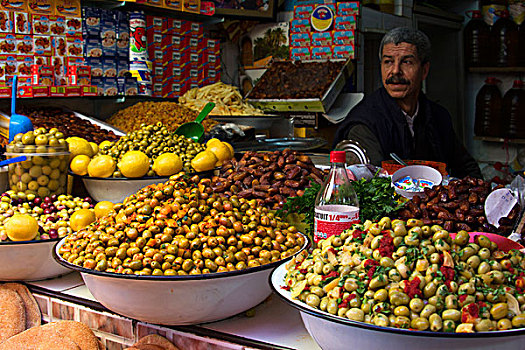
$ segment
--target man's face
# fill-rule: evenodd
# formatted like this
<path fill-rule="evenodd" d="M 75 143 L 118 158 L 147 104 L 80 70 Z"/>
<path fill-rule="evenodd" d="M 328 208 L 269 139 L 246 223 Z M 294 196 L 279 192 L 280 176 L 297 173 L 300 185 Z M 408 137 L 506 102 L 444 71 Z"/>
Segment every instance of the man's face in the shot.
<path fill-rule="evenodd" d="M 392 43 L 386 44 L 383 48 L 381 67 L 382 81 L 385 88 L 391 97 L 398 99 L 403 99 L 409 97 L 416 97 L 420 91 L 423 80 L 427 77 L 429 69 L 429 63 L 422 64 L 417 54 L 416 46 L 412 44 L 402 42 L 397 45 Z"/>

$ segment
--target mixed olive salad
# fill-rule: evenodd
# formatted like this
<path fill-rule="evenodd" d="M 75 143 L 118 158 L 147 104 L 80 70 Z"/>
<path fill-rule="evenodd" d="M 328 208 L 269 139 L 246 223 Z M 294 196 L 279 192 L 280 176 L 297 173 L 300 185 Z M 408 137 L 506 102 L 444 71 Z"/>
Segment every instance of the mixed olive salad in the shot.
<path fill-rule="evenodd" d="M 392 220 L 386 217 L 374 223 L 368 221 L 318 243 L 318 247 L 310 254 L 303 252 L 295 257 L 287 266 L 286 283 L 285 289 L 290 289 L 292 297 L 330 314 L 356 321 L 371 323 L 378 326 L 442 332 L 482 332 L 525 327 L 525 254 L 516 250 L 504 252 L 484 235 L 475 235 L 475 242 L 469 243 L 470 234 L 461 230 L 454 238 L 439 225 L 428 226 L 416 219 Z"/>

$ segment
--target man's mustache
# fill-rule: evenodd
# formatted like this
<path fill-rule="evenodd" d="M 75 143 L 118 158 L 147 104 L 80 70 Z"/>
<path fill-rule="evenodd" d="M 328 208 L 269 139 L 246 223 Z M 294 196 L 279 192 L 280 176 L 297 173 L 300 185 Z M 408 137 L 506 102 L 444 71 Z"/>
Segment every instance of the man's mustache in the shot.
<path fill-rule="evenodd" d="M 410 83 L 409 81 L 405 79 L 400 77 L 393 76 L 391 77 L 386 79 L 385 83 L 388 84 L 402 84 L 409 85 Z"/>

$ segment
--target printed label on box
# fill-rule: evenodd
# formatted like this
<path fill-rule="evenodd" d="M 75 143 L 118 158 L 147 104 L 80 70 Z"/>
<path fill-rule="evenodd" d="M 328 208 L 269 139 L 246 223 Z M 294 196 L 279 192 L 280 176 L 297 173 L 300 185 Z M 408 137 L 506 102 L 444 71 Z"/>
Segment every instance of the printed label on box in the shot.
<path fill-rule="evenodd" d="M 33 97 L 49 97 L 49 87 L 47 86 L 32 86 L 32 93 Z"/>
<path fill-rule="evenodd" d="M 83 56 L 83 51 L 84 43 L 81 35 L 77 35 L 79 36 L 69 36 L 66 38 L 66 42 L 68 55 L 73 56 Z"/>
<path fill-rule="evenodd" d="M 290 46 L 295 47 L 308 47 L 311 45 L 310 34 L 311 33 L 291 33 L 290 36 Z"/>
<path fill-rule="evenodd" d="M 56 10 L 57 15 L 60 15 L 68 17 L 81 17 L 81 7 L 80 0 L 55 0 L 55 4 Z"/>
<path fill-rule="evenodd" d="M 164 0 L 164 6 L 167 8 L 180 11 L 181 9 L 182 11 L 182 0 Z"/>
<path fill-rule="evenodd" d="M 2 55 L 2 61 L 4 65 L 3 68 L 5 75 L 12 75 L 16 74 L 17 66 L 17 60 L 16 55 L 12 54 L 10 55 Z"/>
<path fill-rule="evenodd" d="M 50 29 L 50 19 L 48 15 L 39 15 L 34 14 L 32 17 L 33 34 L 43 35 L 44 34 L 48 35 L 51 34 Z"/>
<path fill-rule="evenodd" d="M 5 33 L 1 33 L 3 34 L 0 34 L 0 52 L 3 53 L 9 54 L 14 53 L 12 54 L 16 53 L 16 38 L 14 34 Z"/>
<path fill-rule="evenodd" d="M 29 13 L 23 12 L 17 12 L 14 14 L 15 22 L 15 33 L 18 34 L 31 34 L 30 17 Z"/>
<path fill-rule="evenodd" d="M 18 12 L 26 12 L 27 10 L 27 5 L 26 0 L 3 0 L 0 5 L 4 8 L 2 9 Z"/>
<path fill-rule="evenodd" d="M 53 14 L 55 11 L 54 1 L 50 0 L 28 0 L 28 9 L 31 14 L 34 14 L 49 15 Z"/>
<path fill-rule="evenodd" d="M 84 66 L 86 63 L 84 57 L 77 57 L 68 56 L 65 60 L 65 65 L 66 67 L 73 66 Z"/>
<path fill-rule="evenodd" d="M 103 69 L 103 76 L 106 77 L 116 77 L 117 75 L 117 62 L 115 58 L 111 57 L 105 57 L 102 59 Z"/>
<path fill-rule="evenodd" d="M 311 59 L 311 55 L 310 50 L 308 47 L 292 47 L 290 51 L 290 58 L 293 60 L 307 60 Z"/>
<path fill-rule="evenodd" d="M 34 52 L 33 44 L 33 38 L 30 34 L 25 35 L 21 34 L 17 34 L 16 37 L 17 43 L 17 47 L 16 49 L 18 54 L 24 55 L 31 54 L 31 56 Z"/>
<path fill-rule="evenodd" d="M 68 46 L 66 37 L 52 37 L 53 45 L 53 56 L 65 56 L 67 52 Z"/>
<path fill-rule="evenodd" d="M 129 73 L 129 64 L 127 60 L 125 59 L 118 59 L 117 64 L 117 76 L 122 77 L 123 77 Z"/>
<path fill-rule="evenodd" d="M 14 13 L 9 11 L 1 10 L 0 11 L 0 33 L 13 33 L 14 31 Z"/>
<path fill-rule="evenodd" d="M 65 17 L 63 16 L 49 16 L 50 29 L 51 35 L 58 36 L 62 36 L 66 32 L 66 28 Z"/>
<path fill-rule="evenodd" d="M 337 30 L 333 32 L 333 41 L 334 45 L 353 45 L 354 43 L 354 31 L 352 30 Z"/>
<path fill-rule="evenodd" d="M 32 79 L 32 85 L 51 86 L 54 81 L 54 76 L 53 67 L 46 65 L 31 65 Z"/>
<path fill-rule="evenodd" d="M 329 46 L 318 46 L 316 47 L 312 47 L 311 50 L 311 59 L 319 60 L 323 60 L 332 58 L 332 48 Z"/>
<path fill-rule="evenodd" d="M 31 67 L 33 64 L 33 55 L 17 55 L 17 74 L 20 76 L 24 76 L 26 77 L 31 76 Z"/>
<path fill-rule="evenodd" d="M 314 5 L 297 5 L 299 6 L 294 6 L 294 19 L 309 19 L 314 9 Z"/>
<path fill-rule="evenodd" d="M 311 35 L 311 40 L 312 46 L 331 46 L 333 41 L 332 36 L 330 32 L 312 32 Z"/>
<path fill-rule="evenodd" d="M 354 45 L 338 45 L 333 47 L 333 58 L 338 58 L 336 59 L 343 58 L 351 58 L 351 59 L 355 58 L 355 56 Z"/>
<path fill-rule="evenodd" d="M 44 65 L 51 66 L 51 59 L 50 55 L 48 56 L 34 56 L 34 62 L 33 60 L 34 65 Z"/>
<path fill-rule="evenodd" d="M 68 17 L 70 18 L 66 18 L 65 22 L 66 26 L 66 33 L 69 35 L 73 35 L 82 34 L 82 24 L 81 18 L 73 17 Z"/>
<path fill-rule="evenodd" d="M 355 15 L 359 15 L 359 2 L 357 1 L 349 1 L 347 2 L 338 2 L 337 5 L 337 15 L 342 16 Z"/>
<path fill-rule="evenodd" d="M 299 19 L 297 20 L 292 20 L 291 23 L 290 31 L 293 33 L 298 33 L 309 32 L 311 31 L 311 27 L 310 22 L 308 19 Z"/>
<path fill-rule="evenodd" d="M 101 17 L 100 9 L 97 8 L 87 7 L 82 8 L 83 14 L 82 19 L 83 17 L 83 25 L 85 29 L 86 34 L 95 37 L 100 37 L 100 23 Z"/>
<path fill-rule="evenodd" d="M 199 37 L 199 38 L 203 36 L 203 24 L 199 22 L 190 22 L 190 36 L 195 37 Z"/>
<path fill-rule="evenodd" d="M 51 56 L 52 52 L 52 38 L 48 35 L 33 35 L 33 41 L 34 45 L 33 46 L 35 54 L 35 55 L 42 56 Z"/>
<path fill-rule="evenodd" d="M 133 96 L 138 94 L 138 92 L 137 79 L 132 77 L 126 77 L 125 84 L 125 94 L 128 96 Z"/>
<path fill-rule="evenodd" d="M 103 75 L 103 68 L 102 59 L 98 57 L 96 58 L 87 58 L 86 61 L 87 65 L 91 67 L 91 76 L 94 77 L 102 77 Z"/>
<path fill-rule="evenodd" d="M 104 79 L 103 77 L 104 85 L 104 96 L 116 96 L 118 92 L 117 79 L 113 77 L 105 77 Z"/>
<path fill-rule="evenodd" d="M 356 18 L 355 14 L 350 16 L 337 16 L 335 19 L 334 29 L 337 30 L 351 30 L 356 29 Z"/>

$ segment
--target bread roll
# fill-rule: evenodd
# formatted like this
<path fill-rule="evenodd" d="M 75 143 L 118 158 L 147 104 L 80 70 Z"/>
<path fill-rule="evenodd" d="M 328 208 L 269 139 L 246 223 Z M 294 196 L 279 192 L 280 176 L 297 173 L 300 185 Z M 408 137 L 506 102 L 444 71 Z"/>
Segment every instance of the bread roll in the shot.
<path fill-rule="evenodd" d="M 24 306 L 22 299 L 17 292 L 6 288 L 0 288 L 0 342 L 1 342 L 15 335 L 24 331 L 26 326 L 26 320 Z"/>
<path fill-rule="evenodd" d="M 18 293 L 21 298 L 24 305 L 26 321 L 25 326 L 25 330 L 36 326 L 41 326 L 41 312 L 38 304 L 35 299 L 26 286 L 21 284 L 15 283 L 6 283 L 0 286 L 0 287 L 10 289 Z"/>

